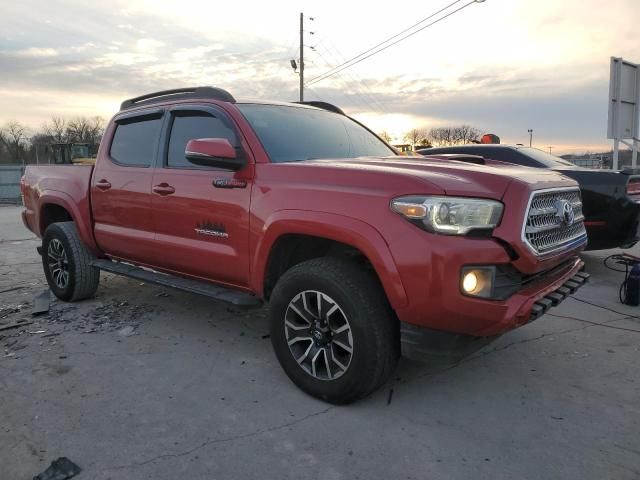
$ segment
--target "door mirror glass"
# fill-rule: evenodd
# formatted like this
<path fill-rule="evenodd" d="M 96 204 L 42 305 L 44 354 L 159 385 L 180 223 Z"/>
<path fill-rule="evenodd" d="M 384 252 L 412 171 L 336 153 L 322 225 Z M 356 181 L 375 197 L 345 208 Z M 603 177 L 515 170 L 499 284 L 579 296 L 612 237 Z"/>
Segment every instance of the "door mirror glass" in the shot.
<path fill-rule="evenodd" d="M 245 164 L 245 160 L 237 156 L 236 150 L 226 138 L 202 138 L 189 140 L 185 149 L 185 156 L 191 163 L 202 166 L 206 166 L 231 170 L 240 170 Z"/>

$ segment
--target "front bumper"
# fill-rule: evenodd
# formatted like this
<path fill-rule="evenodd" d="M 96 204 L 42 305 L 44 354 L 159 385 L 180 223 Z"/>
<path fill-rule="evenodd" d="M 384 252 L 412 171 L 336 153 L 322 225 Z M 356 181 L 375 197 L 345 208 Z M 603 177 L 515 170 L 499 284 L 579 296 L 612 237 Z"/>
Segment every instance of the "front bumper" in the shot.
<path fill-rule="evenodd" d="M 558 305 L 568 296 L 574 293 L 579 288 L 588 282 L 590 275 L 584 272 L 577 272 L 575 275 L 565 282 L 559 287 L 540 298 L 533 303 L 529 319 L 529 322 L 535 320 L 547 312 L 550 308 Z"/>
<path fill-rule="evenodd" d="M 428 247 L 416 249 L 417 239 L 407 234 L 401 240 L 391 245 L 393 257 L 396 262 L 407 298 L 406 304 L 394 306 L 398 319 L 403 322 L 430 329 L 474 336 L 495 336 L 518 327 L 528 321 L 535 302 L 562 286 L 582 269 L 584 265 L 574 250 L 554 259 L 555 263 L 542 270 L 529 271 L 518 269 L 504 246 L 495 239 L 474 239 L 431 235 Z M 467 266 L 483 266 L 506 266 L 515 273 L 514 282 L 518 282 L 518 287 L 500 299 L 486 299 L 464 295 L 460 290 L 461 271 Z"/>
<path fill-rule="evenodd" d="M 428 362 L 454 363 L 478 350 L 495 339 L 501 332 L 490 334 L 488 329 L 486 336 L 480 336 L 448 332 L 422 327 L 401 321 L 400 332 L 401 348 L 402 356 L 414 360 Z M 514 326 L 518 326 L 538 319 L 552 307 L 559 305 L 566 297 L 572 294 L 588 281 L 589 277 L 587 273 L 579 271 L 584 264 L 580 261 L 570 271 L 533 295 L 522 304 L 515 318 Z M 526 296 L 529 289 L 521 291 L 517 295 Z M 519 322 L 524 318 L 525 322 Z"/>

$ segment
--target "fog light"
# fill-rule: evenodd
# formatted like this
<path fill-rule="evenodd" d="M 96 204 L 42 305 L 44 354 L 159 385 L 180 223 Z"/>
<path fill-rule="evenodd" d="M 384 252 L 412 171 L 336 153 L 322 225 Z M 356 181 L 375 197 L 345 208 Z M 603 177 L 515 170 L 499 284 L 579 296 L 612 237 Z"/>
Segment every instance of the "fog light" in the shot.
<path fill-rule="evenodd" d="M 464 267 L 461 274 L 461 289 L 463 294 L 470 296 L 485 298 L 489 298 L 492 296 L 495 273 L 495 267 L 491 266 L 486 267 Z"/>
<path fill-rule="evenodd" d="M 472 271 L 465 274 L 463 280 L 463 288 L 466 293 L 473 293 L 476 289 L 478 285 L 478 279 L 476 273 Z"/>

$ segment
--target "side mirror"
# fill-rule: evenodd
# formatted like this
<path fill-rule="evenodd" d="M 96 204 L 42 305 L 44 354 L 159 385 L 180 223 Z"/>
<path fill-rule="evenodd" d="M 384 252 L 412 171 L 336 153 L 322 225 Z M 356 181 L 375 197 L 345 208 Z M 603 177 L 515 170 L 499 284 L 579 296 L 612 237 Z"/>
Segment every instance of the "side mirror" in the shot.
<path fill-rule="evenodd" d="M 245 159 L 237 157 L 236 150 L 227 139 L 221 138 L 205 138 L 201 139 L 193 139 L 188 142 L 185 149 L 185 156 L 191 163 L 202 166 L 206 166 L 231 170 L 238 170 L 245 166 Z"/>

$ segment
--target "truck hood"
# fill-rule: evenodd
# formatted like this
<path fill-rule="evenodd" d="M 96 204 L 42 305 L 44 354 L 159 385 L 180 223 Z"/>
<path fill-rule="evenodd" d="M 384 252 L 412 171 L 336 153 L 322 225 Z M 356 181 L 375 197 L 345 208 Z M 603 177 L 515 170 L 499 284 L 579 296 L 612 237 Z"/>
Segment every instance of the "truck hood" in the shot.
<path fill-rule="evenodd" d="M 567 186 L 574 186 L 575 182 L 553 171 L 516 166 L 510 164 L 494 165 L 477 165 L 454 160 L 432 159 L 427 156 L 413 157 L 393 156 L 391 157 L 363 157 L 352 159 L 321 159 L 296 162 L 296 166 L 323 169 L 347 170 L 355 173 L 360 172 L 364 174 L 374 173 L 384 182 L 399 177 L 422 184 L 426 191 L 422 192 L 418 190 L 412 193 L 424 193 L 469 196 L 501 200 L 510 184 L 519 183 L 529 190 Z M 416 184 L 413 188 L 419 188 Z"/>

